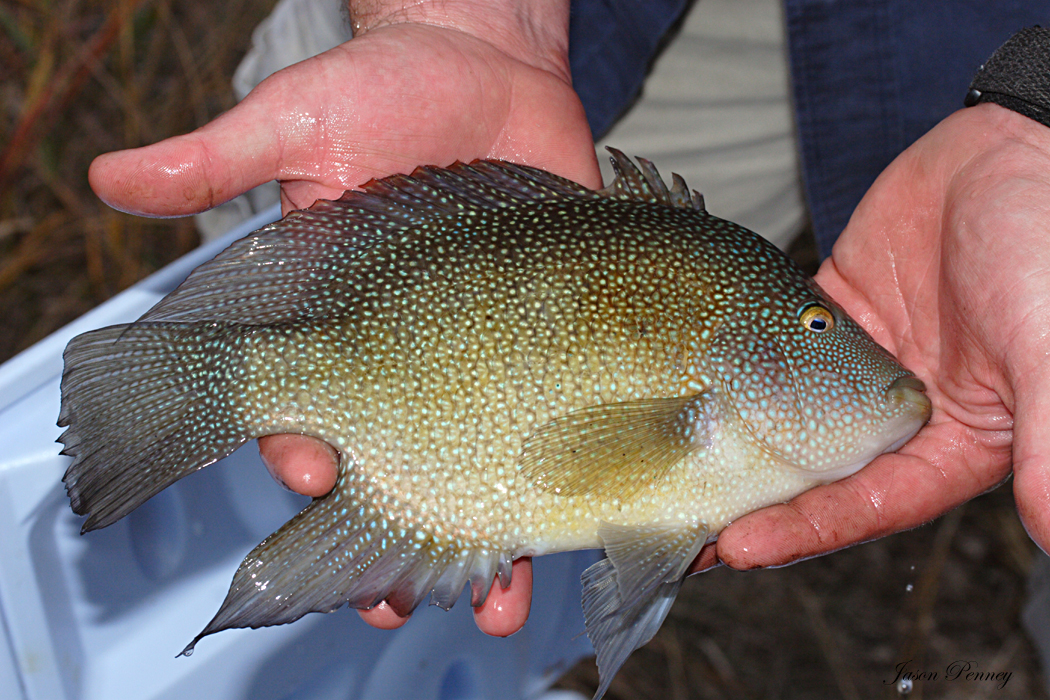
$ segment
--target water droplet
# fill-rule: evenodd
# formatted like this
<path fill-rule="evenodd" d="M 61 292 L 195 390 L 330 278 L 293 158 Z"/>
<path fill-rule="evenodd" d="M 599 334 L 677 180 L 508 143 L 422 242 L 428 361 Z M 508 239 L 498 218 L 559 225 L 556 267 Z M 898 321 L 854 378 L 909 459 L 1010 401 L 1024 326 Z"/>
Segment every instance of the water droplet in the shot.
<path fill-rule="evenodd" d="M 900 678 L 896 684 L 896 689 L 899 695 L 909 695 L 913 688 L 913 681 L 909 678 Z"/>
<path fill-rule="evenodd" d="M 906 592 L 912 592 L 913 588 L 913 584 L 909 584 L 911 583 L 907 584 L 905 588 Z"/>
<path fill-rule="evenodd" d="M 194 649 L 191 647 L 183 651 L 183 656 L 188 657 L 192 656 Z"/>

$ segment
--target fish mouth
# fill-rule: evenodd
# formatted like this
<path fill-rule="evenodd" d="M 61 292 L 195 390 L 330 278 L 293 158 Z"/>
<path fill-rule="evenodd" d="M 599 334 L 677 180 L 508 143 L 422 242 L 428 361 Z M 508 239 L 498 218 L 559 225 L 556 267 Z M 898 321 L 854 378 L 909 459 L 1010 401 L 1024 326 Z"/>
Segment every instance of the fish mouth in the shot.
<path fill-rule="evenodd" d="M 913 375 L 907 375 L 895 379 L 887 388 L 885 394 L 888 404 L 892 407 L 898 407 L 906 413 L 923 417 L 923 422 L 929 418 L 933 406 L 926 394 L 926 386 L 922 381 Z"/>
<path fill-rule="evenodd" d="M 903 430 L 903 434 L 883 450 L 882 454 L 895 452 L 911 439 L 929 419 L 932 412 L 932 403 L 926 395 L 926 385 L 912 374 L 896 378 L 886 389 L 885 396 L 889 411 L 897 414 L 898 418 L 894 422 Z"/>
<path fill-rule="evenodd" d="M 913 375 L 907 375 L 895 379 L 889 386 L 887 390 L 888 393 L 896 389 L 910 389 L 918 392 L 925 393 L 926 388 L 925 384 L 917 377 Z"/>

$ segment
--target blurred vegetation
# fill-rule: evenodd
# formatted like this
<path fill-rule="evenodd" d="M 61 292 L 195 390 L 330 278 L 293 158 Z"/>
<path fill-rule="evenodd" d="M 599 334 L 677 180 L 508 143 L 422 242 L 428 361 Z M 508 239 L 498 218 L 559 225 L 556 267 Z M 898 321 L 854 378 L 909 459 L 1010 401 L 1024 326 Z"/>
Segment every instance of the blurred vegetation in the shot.
<path fill-rule="evenodd" d="M 91 159 L 104 152 L 144 145 L 199 127 L 235 103 L 229 79 L 249 45 L 252 29 L 268 14 L 276 0 L 228 0 L 221 3 L 186 0 L 0 0 L 0 307 L 3 311 L 0 363 L 198 244 L 192 219 L 145 219 L 115 212 L 95 198 L 86 180 Z"/>

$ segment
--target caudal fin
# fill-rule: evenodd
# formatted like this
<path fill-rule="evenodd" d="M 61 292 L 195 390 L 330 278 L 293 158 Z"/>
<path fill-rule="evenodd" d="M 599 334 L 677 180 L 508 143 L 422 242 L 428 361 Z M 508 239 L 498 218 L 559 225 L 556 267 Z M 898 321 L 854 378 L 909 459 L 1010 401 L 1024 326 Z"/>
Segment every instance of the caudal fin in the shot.
<path fill-rule="evenodd" d="M 75 457 L 63 479 L 75 513 L 88 516 L 83 532 L 110 525 L 177 480 L 231 453 L 251 436 L 235 422 L 223 399 L 226 381 L 224 359 L 229 357 L 229 332 L 215 324 L 141 323 L 104 328 L 75 337 L 64 352 L 65 368 L 62 380 L 62 406 L 58 424 L 69 428 L 58 439 L 64 446 L 62 453 Z"/>

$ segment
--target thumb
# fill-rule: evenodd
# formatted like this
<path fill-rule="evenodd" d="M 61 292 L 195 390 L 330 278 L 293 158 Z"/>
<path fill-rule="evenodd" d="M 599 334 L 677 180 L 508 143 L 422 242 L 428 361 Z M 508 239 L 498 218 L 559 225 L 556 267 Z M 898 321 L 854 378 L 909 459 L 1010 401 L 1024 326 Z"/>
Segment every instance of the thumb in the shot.
<path fill-rule="evenodd" d="M 104 154 L 93 160 L 88 174 L 91 187 L 101 199 L 113 208 L 130 213 L 151 216 L 184 216 L 207 210 L 275 177 L 277 148 L 270 129 L 245 129 L 253 105 L 242 103 L 228 113 L 192 133 L 167 139 L 149 146 Z"/>
<path fill-rule="evenodd" d="M 1040 376 L 1028 385 L 1032 392 L 1018 392 L 1015 408 L 1013 455 L 1015 480 L 1014 491 L 1018 512 L 1029 535 L 1044 552 L 1050 552 L 1050 433 L 1043 423 L 1050 412 L 1050 376 Z"/>
<path fill-rule="evenodd" d="M 93 161 L 88 173 L 90 185 L 99 197 L 113 208 L 130 213 L 151 216 L 184 216 L 210 209 L 278 176 L 283 165 L 284 151 L 289 146 L 287 132 L 297 115 L 302 137 L 302 124 L 310 124 L 309 106 L 298 105 L 298 115 L 289 114 L 285 94 L 286 77 L 278 73 L 260 85 L 233 109 L 189 134 L 173 137 L 149 146 L 103 154 Z"/>

